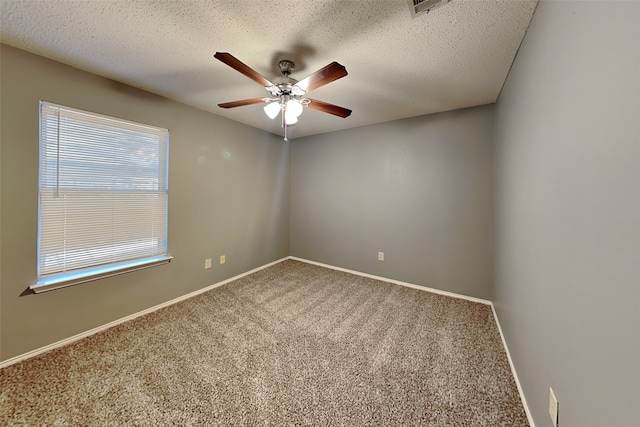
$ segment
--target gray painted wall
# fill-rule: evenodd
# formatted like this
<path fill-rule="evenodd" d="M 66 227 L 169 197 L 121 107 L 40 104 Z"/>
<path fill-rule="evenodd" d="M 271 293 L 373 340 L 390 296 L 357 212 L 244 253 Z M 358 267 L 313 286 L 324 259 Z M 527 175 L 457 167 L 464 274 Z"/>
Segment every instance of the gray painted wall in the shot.
<path fill-rule="evenodd" d="M 561 426 L 600 427 L 632 427 L 640 424 L 640 183 L 640 2 L 552 2 L 542 1 L 539 6 L 497 105 L 496 116 L 496 248 L 495 306 L 537 427 L 552 426 L 547 409 L 549 387 L 553 387 L 560 404 Z"/>
<path fill-rule="evenodd" d="M 278 137 L 160 97 L 3 45 L 1 49 L 1 148 L 1 231 L 0 359 L 4 360 L 74 335 L 180 296 L 289 255 L 289 157 L 288 146 Z M 169 249 L 175 258 L 170 264 L 36 295 L 21 295 L 36 279 L 36 252 L 38 185 L 38 103 L 39 99 L 170 129 Z M 214 258 L 212 270 L 204 270 L 204 258 Z M 228 259 L 225 265 L 219 265 L 216 261 L 224 253 Z"/>
<path fill-rule="evenodd" d="M 371 274 L 489 300 L 492 296 L 493 274 L 493 222 L 492 175 L 493 105 L 419 117 L 294 140 L 291 152 L 291 255 Z M 385 262 L 377 261 L 378 251 L 385 252 Z"/>

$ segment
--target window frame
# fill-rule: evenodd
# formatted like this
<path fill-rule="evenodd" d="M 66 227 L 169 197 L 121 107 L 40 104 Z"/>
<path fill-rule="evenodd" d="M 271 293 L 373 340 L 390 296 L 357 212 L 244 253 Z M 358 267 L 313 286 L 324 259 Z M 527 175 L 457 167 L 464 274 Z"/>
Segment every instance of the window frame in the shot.
<path fill-rule="evenodd" d="M 168 181 L 169 165 L 169 131 L 166 129 L 65 106 L 41 100 L 39 104 L 39 113 L 38 210 L 37 265 L 37 282 L 29 287 L 36 293 L 70 286 L 169 263 L 174 258 L 169 254 L 168 231 L 169 185 Z M 102 256 L 113 259 L 96 264 L 86 263 L 93 257 L 88 255 L 80 258 L 85 265 L 67 268 L 65 264 L 59 271 L 43 273 L 42 233 L 43 229 L 43 197 L 51 196 L 51 184 L 45 175 L 46 161 L 51 157 L 44 154 L 52 140 L 44 136 L 43 123 L 51 118 L 50 109 L 58 111 L 58 134 L 54 140 L 58 147 L 58 157 L 55 161 L 56 174 L 60 175 L 60 170 L 66 170 L 59 154 L 61 144 L 60 123 L 60 110 L 73 115 L 86 116 L 88 121 L 76 120 L 81 126 L 97 123 L 101 126 L 106 126 L 115 133 L 99 140 L 100 146 L 106 140 L 112 143 L 106 146 L 122 150 L 128 149 L 118 139 L 125 128 L 132 127 L 144 133 L 144 129 L 150 129 L 149 133 L 140 142 L 151 135 L 158 134 L 156 154 L 160 157 L 154 174 L 160 188 L 123 189 L 117 186 L 115 178 L 112 187 L 104 188 L 102 183 L 98 182 L 101 177 L 100 173 L 88 172 L 75 177 L 77 181 L 66 187 L 69 193 L 96 193 L 98 197 L 90 199 L 94 202 L 102 196 L 111 194 L 118 198 L 137 192 L 147 195 L 164 194 L 164 201 L 160 201 L 162 210 L 158 212 L 154 205 L 151 213 L 147 213 L 148 217 L 159 214 L 164 215 L 163 239 L 158 240 L 158 234 L 146 237 L 150 243 L 156 239 L 164 253 L 135 257 L 130 259 L 123 257 L 121 247 L 132 243 L 115 237 L 104 246 L 107 252 L 99 251 Z M 100 247 L 95 243 L 88 243 L 81 251 L 91 252 Z M 122 174 L 128 165 L 122 162 L 116 167 Z M 98 138 L 95 129 L 90 129 L 90 139 Z M 59 177 L 54 197 L 58 197 L 58 190 L 62 185 Z M 88 171 L 90 162 L 86 164 L 79 161 Z M 149 177 L 135 175 L 133 180 Z M 114 212 L 122 214 L 123 210 L 114 208 Z M 102 230 L 101 225 L 94 225 L 95 230 Z M 103 166 L 106 170 L 112 162 L 108 162 Z M 72 158 L 63 158 L 67 162 L 72 163 Z M 86 128 L 81 128 L 79 132 L 86 132 Z M 67 137 L 78 136 L 70 133 Z M 85 140 L 75 144 L 85 144 Z M 65 209 L 64 218 L 68 217 Z M 64 246 L 61 253 L 66 253 Z"/>

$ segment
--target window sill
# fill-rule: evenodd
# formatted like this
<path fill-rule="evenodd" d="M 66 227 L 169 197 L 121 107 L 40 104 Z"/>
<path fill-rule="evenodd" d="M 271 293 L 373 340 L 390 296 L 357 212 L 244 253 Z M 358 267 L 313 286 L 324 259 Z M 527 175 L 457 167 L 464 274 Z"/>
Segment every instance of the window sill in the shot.
<path fill-rule="evenodd" d="M 165 264 L 170 262 L 174 257 L 166 255 L 161 256 L 107 265 L 47 276 L 40 278 L 36 284 L 29 286 L 36 294 L 52 290 L 75 285 L 104 278 Z"/>

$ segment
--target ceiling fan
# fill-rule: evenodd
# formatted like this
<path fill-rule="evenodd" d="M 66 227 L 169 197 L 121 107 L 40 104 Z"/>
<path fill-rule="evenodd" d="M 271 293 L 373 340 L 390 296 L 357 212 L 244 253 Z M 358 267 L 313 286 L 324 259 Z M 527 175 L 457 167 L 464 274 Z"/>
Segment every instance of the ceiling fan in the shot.
<path fill-rule="evenodd" d="M 348 117 L 352 111 L 336 105 L 306 97 L 309 92 L 343 77 L 348 74 L 344 66 L 336 62 L 331 63 L 300 81 L 289 77 L 295 66 L 291 60 L 280 60 L 278 65 L 283 76 L 276 77 L 272 82 L 227 52 L 216 52 L 214 57 L 262 86 L 270 92 L 271 97 L 253 98 L 217 104 L 222 108 L 232 108 L 265 102 L 264 111 L 272 120 L 281 112 L 285 141 L 287 141 L 287 127 L 296 123 L 304 107 L 327 113 L 344 118 Z"/>

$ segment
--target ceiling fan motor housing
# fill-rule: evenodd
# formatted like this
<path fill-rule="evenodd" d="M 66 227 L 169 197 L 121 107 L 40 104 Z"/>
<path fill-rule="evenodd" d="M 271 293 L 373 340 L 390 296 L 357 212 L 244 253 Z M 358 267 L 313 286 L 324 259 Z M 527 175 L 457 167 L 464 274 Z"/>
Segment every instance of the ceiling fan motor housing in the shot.
<path fill-rule="evenodd" d="M 290 77 L 283 71 L 284 76 L 276 77 L 273 82 L 273 86 L 266 87 L 274 97 L 289 96 L 297 98 L 299 100 L 306 92 L 296 85 L 298 81 Z M 279 65 L 280 65 L 282 69 L 282 62 L 287 62 L 293 65 L 292 61 L 280 61 Z M 292 70 L 293 68 L 288 69 Z"/>
<path fill-rule="evenodd" d="M 277 77 L 273 80 L 274 85 L 267 88 L 274 97 L 291 96 L 300 97 L 307 93 L 297 86 L 298 81 L 290 77 L 289 76 L 296 66 L 293 62 L 285 59 L 278 62 L 278 65 L 283 75 L 282 77 Z"/>

